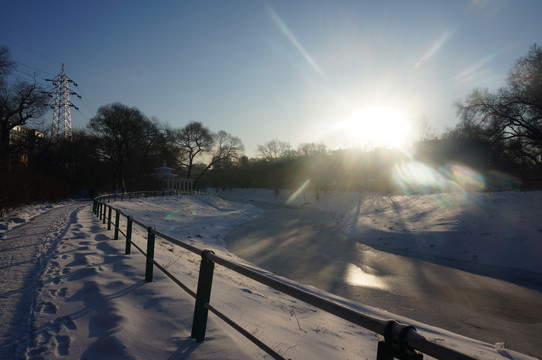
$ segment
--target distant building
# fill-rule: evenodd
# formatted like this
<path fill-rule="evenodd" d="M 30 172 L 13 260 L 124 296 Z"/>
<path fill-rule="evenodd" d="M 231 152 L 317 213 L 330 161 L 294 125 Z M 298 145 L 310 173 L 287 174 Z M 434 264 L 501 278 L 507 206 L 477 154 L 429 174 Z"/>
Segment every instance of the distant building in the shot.
<path fill-rule="evenodd" d="M 162 166 L 154 169 L 152 176 L 159 179 L 161 183 L 161 190 L 178 193 L 181 192 L 192 192 L 193 181 L 190 179 L 183 179 L 179 177 L 179 175 L 173 173 L 174 169 L 166 166 L 166 161 L 164 160 Z"/>
<path fill-rule="evenodd" d="M 39 145 L 45 140 L 45 133 L 41 131 L 22 125 L 17 125 L 10 131 L 9 144 L 13 151 L 11 152 L 15 157 L 12 161 L 23 167 L 29 166 L 28 165 L 30 155 L 36 148 Z"/>

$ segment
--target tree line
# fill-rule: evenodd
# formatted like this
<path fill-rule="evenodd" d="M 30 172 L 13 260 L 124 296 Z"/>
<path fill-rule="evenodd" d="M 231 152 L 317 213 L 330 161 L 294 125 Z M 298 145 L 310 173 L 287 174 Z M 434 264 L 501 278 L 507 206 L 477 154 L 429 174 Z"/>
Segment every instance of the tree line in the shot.
<path fill-rule="evenodd" d="M 389 170 L 398 162 L 406 160 L 399 151 L 380 149 L 369 152 L 357 150 L 331 151 L 323 144 L 305 143 L 294 149 L 289 143 L 276 139 L 257 146 L 257 158 L 251 159 L 243 155 L 244 147 L 241 139 L 224 131 L 214 132 L 199 122 L 191 122 L 180 128 L 172 128 L 154 118 L 149 118 L 138 109 L 119 103 L 113 103 L 100 107 L 85 129 L 74 132 L 72 140 L 54 139 L 32 128 L 43 128 L 43 117 L 49 109 L 49 99 L 43 86 L 37 81 L 14 79 L 12 73 L 15 65 L 7 48 L 3 45 L 0 50 L 0 213 L 21 203 L 55 199 L 105 191 L 134 191 L 158 187 L 157 180 L 150 175 L 164 160 L 182 177 L 193 179 L 196 187 L 214 186 L 218 188 L 263 187 L 274 189 L 311 189 L 317 197 L 320 191 L 329 189 L 394 192 Z M 417 144 L 420 159 L 438 166 L 445 161 L 464 161 L 486 173 L 493 170 L 509 173 L 525 181 L 542 181 L 542 49 L 534 43 L 525 56 L 519 58 L 513 66 L 503 87 L 494 92 L 484 89 L 475 89 L 463 100 L 455 104 L 459 120 L 457 125 L 438 136 L 433 133 L 425 118 L 424 133 L 432 135 Z"/>

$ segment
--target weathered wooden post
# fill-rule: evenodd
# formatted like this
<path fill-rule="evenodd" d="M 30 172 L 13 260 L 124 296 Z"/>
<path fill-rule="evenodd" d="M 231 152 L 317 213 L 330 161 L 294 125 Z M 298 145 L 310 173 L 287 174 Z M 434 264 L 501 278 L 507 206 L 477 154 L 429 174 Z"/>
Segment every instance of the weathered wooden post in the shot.
<path fill-rule="evenodd" d="M 152 282 L 153 278 L 153 269 L 154 249 L 155 237 L 154 230 L 151 226 L 147 228 L 148 232 L 147 252 L 146 259 L 146 265 L 145 280 L 148 282 Z"/>
<path fill-rule="evenodd" d="M 115 225 L 114 240 L 118 240 L 119 236 L 119 228 L 120 216 L 120 212 L 117 208 L 116 210 Z"/>
<path fill-rule="evenodd" d="M 213 252 L 209 250 L 204 250 L 201 255 L 202 259 L 201 262 L 196 297 L 193 320 L 191 337 L 196 339 L 196 341 L 201 342 L 205 340 L 206 326 L 208 315 L 208 310 L 205 305 L 209 303 L 210 299 L 214 268 L 214 263 L 207 259 L 208 254 Z"/>
<path fill-rule="evenodd" d="M 125 254 L 130 254 L 131 252 L 131 248 L 132 228 L 132 222 L 133 220 L 132 216 L 128 216 L 127 219 L 127 224 L 126 239 Z"/>

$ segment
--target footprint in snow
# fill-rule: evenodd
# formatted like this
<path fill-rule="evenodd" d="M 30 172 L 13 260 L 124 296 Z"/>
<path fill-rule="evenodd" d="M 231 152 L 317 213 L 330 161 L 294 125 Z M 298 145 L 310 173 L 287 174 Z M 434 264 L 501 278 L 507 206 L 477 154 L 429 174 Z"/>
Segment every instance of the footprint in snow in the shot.
<path fill-rule="evenodd" d="M 56 305 L 50 302 L 47 302 L 42 305 L 41 312 L 49 314 L 56 314 L 57 310 L 57 309 Z"/>
<path fill-rule="evenodd" d="M 65 326 L 68 330 L 75 330 L 77 329 L 77 325 L 76 324 L 69 315 L 67 316 L 61 317 L 56 319 L 54 322 L 55 325 L 58 325 L 59 330 L 60 328 L 61 325 Z"/>
<path fill-rule="evenodd" d="M 70 341 L 71 343 L 70 337 L 65 335 L 57 335 L 54 337 L 55 341 L 55 355 L 60 356 L 67 356 L 69 353 Z"/>

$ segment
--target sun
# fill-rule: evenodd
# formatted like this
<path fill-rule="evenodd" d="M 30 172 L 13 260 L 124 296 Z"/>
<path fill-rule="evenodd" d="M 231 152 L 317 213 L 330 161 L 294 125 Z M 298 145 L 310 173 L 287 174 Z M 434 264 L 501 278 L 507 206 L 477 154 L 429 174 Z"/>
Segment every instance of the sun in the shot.
<path fill-rule="evenodd" d="M 404 146 L 411 141 L 411 127 L 409 122 L 402 113 L 393 109 L 384 107 L 366 107 L 357 110 L 352 115 L 336 124 L 336 131 L 341 134 L 344 140 L 354 146 L 368 148 L 383 147 L 392 148 Z"/>

